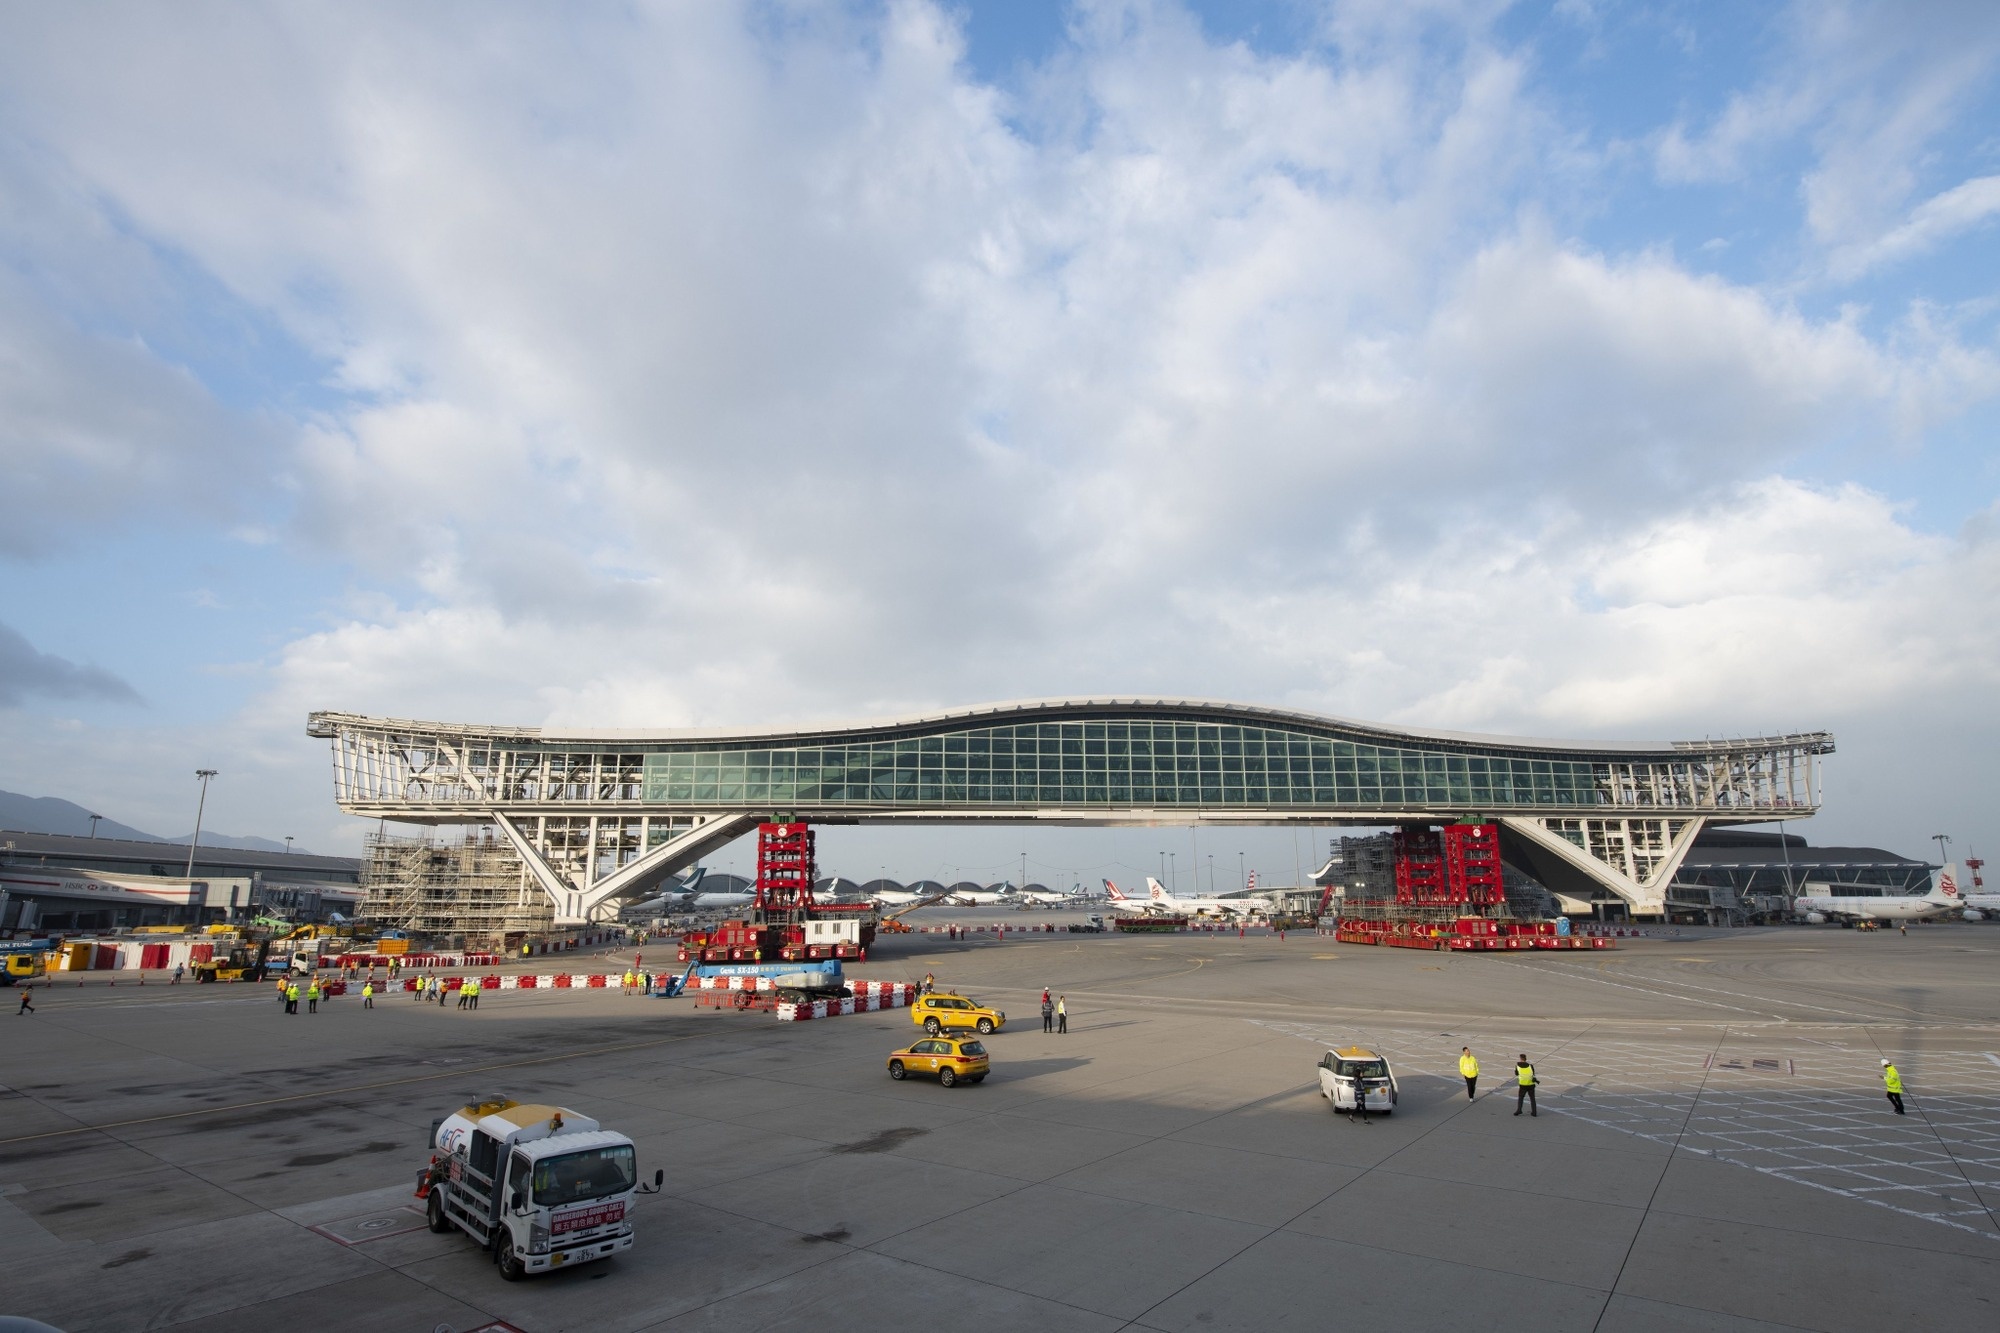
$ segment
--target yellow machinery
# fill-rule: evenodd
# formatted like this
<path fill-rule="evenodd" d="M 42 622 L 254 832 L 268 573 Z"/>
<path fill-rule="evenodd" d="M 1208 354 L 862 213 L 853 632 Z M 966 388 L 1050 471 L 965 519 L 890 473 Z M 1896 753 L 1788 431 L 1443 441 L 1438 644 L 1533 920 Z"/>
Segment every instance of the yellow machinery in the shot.
<path fill-rule="evenodd" d="M 48 969 L 49 948 L 45 941 L 5 946 L 4 959 L 0 959 L 0 986 L 9 986 L 22 982 L 31 982 L 45 975 Z"/>
<path fill-rule="evenodd" d="M 271 942 L 264 940 L 253 946 L 247 943 L 239 943 L 230 948 L 226 956 L 192 964 L 191 970 L 196 982 L 234 981 L 242 980 L 259 981 L 263 979 Z"/>

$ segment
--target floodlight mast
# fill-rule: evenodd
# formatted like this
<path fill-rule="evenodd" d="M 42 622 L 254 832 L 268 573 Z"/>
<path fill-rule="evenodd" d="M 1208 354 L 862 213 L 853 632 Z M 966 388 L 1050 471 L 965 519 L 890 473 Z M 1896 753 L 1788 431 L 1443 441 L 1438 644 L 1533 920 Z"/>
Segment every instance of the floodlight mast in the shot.
<path fill-rule="evenodd" d="M 210 779 L 217 775 L 218 770 L 206 769 L 198 769 L 195 774 L 201 783 L 201 794 L 198 802 L 197 821 L 191 838 L 185 876 L 192 886 L 195 855 L 200 833 L 205 803 L 206 790 Z"/>

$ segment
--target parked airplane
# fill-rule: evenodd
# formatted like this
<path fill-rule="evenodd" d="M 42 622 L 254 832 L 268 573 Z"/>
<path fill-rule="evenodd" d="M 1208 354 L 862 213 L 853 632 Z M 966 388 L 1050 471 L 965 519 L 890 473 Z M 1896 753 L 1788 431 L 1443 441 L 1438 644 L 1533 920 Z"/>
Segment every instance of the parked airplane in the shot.
<path fill-rule="evenodd" d="M 689 911 L 719 909 L 749 906 L 755 901 L 755 891 L 701 891 L 698 886 L 706 874 L 706 868 L 697 866 L 680 884 L 678 888 L 666 891 L 651 899 L 625 907 L 624 912 L 635 915 L 654 914 L 672 911 Z"/>
<path fill-rule="evenodd" d="M 1947 870 L 1930 892 L 1923 895 L 1887 894 L 1872 896 L 1832 892 L 1843 886 L 1822 884 L 1805 886 L 1809 891 L 1795 899 L 1793 910 L 1809 923 L 1919 920 L 1948 915 L 1966 908 L 1954 880 Z M 1828 890 L 1814 894 L 1813 889 Z"/>
<path fill-rule="evenodd" d="M 1171 894 L 1155 879 L 1148 877 L 1149 901 L 1168 912 L 1241 916 L 1268 913 L 1272 904 L 1265 898 L 1219 898 L 1177 897 Z"/>
<path fill-rule="evenodd" d="M 1106 905 L 1113 913 L 1133 915 L 1154 915 L 1160 913 L 1155 905 L 1145 900 L 1132 898 L 1119 889 L 1114 882 L 1107 878 L 1102 881 L 1106 891 Z"/>
<path fill-rule="evenodd" d="M 1957 881 L 1958 866 L 1945 866 L 1940 873 L 1938 891 L 1958 903 L 1966 920 L 1976 921 L 2000 914 L 2000 894 L 1961 890 Z"/>

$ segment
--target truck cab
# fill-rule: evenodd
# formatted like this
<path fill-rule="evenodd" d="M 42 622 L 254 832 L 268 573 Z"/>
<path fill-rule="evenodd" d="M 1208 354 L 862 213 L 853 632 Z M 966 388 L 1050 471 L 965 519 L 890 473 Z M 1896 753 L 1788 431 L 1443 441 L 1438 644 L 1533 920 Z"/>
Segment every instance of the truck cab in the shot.
<path fill-rule="evenodd" d="M 462 1230 L 492 1252 L 502 1277 L 511 1281 L 528 1274 L 594 1261 L 630 1248 L 633 1236 L 629 1213 L 634 1194 L 646 1191 L 637 1184 L 635 1147 L 626 1135 L 602 1129 L 597 1121 L 565 1108 L 501 1100 L 473 1104 L 438 1122 L 432 1137 L 437 1155 L 422 1184 L 431 1231 Z M 658 1190 L 664 1173 L 656 1173 L 653 1189 Z"/>

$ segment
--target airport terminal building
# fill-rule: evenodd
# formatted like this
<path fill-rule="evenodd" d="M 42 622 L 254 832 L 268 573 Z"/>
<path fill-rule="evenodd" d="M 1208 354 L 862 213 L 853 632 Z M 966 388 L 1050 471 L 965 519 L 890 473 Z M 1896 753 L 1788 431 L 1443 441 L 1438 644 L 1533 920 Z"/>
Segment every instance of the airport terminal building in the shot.
<path fill-rule="evenodd" d="M 191 924 L 265 914 L 305 921 L 324 919 L 332 911 L 351 916 L 361 901 L 361 863 L 354 858 L 198 846 L 190 876 L 186 844 L 0 830 L 0 929 L 75 931 L 110 930 L 149 925 Z"/>
<path fill-rule="evenodd" d="M 308 718 L 308 734 L 330 741 L 336 801 L 348 814 L 406 824 L 487 828 L 512 851 L 559 926 L 596 920 L 769 818 L 823 823 L 1029 823 L 1083 825 L 1383 825 L 1489 819 L 1499 823 L 1507 861 L 1560 895 L 1618 900 L 1635 917 L 1664 914 L 1668 886 L 1704 828 L 1806 818 L 1820 805 L 1819 763 L 1835 746 L 1828 733 L 1637 744 L 1509 738 L 1389 727 L 1284 709 L 1208 701 L 1141 698 L 1032 700 L 827 728 L 594 732 L 423 722 L 322 711 Z"/>

